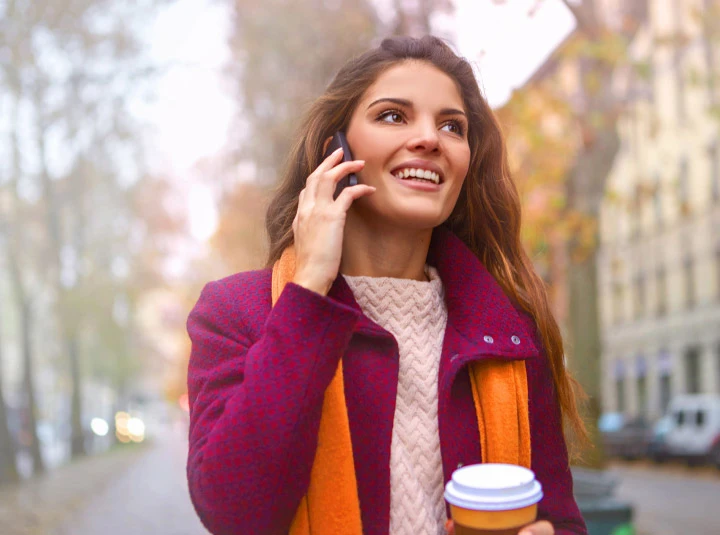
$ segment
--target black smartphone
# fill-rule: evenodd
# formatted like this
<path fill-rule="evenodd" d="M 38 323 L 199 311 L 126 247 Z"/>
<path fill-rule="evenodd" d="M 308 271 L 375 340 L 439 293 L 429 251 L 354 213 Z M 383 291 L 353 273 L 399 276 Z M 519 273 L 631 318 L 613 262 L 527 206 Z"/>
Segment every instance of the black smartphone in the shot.
<path fill-rule="evenodd" d="M 327 158 L 332 153 L 339 148 L 343 148 L 343 162 L 352 161 L 353 157 L 347 142 L 345 134 L 341 131 L 337 131 L 333 136 L 328 146 L 323 159 Z M 358 181 L 357 177 L 355 173 L 351 173 L 340 180 L 337 185 L 334 195 L 335 200 L 345 187 L 357 185 Z"/>

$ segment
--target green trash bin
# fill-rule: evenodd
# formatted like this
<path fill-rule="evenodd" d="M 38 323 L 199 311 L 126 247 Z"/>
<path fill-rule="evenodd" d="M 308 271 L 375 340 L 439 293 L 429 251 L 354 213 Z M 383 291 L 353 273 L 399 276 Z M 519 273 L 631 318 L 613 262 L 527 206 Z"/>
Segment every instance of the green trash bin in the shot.
<path fill-rule="evenodd" d="M 572 471 L 575 497 L 582 515 L 586 523 L 589 535 L 634 535 L 635 533 L 632 522 L 633 516 L 632 504 L 618 500 L 613 497 L 614 490 L 618 483 L 618 478 L 603 470 L 593 470 L 573 467 Z"/>
<path fill-rule="evenodd" d="M 632 523 L 633 512 L 630 504 L 618 501 L 612 498 L 599 498 L 592 500 L 587 500 L 578 501 L 578 506 L 587 526 L 589 535 L 636 535 Z"/>

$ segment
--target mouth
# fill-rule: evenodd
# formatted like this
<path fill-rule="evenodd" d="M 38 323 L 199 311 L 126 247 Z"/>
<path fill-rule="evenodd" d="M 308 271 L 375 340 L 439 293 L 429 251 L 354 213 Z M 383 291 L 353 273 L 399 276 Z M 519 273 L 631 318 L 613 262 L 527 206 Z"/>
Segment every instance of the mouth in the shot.
<path fill-rule="evenodd" d="M 429 182 L 438 185 L 441 183 L 441 179 L 440 175 L 434 172 L 420 169 L 405 169 L 403 170 L 395 171 L 391 174 L 397 178 L 403 180 L 409 180 L 421 182 Z"/>
<path fill-rule="evenodd" d="M 429 183 L 437 185 L 443 183 L 443 174 L 441 169 L 435 164 L 431 162 L 421 161 L 410 161 L 395 168 L 390 172 L 396 179 Z"/>

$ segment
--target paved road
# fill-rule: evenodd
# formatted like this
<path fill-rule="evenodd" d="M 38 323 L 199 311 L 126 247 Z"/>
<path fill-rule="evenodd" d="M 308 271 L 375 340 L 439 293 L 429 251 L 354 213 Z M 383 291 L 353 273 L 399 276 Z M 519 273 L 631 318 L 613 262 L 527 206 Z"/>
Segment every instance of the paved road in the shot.
<path fill-rule="evenodd" d="M 677 466 L 663 467 L 655 467 L 651 464 L 643 465 L 634 465 L 630 463 L 610 469 L 622 479 L 616 493 L 619 497 L 634 504 L 635 508 L 635 525 L 641 535 L 720 535 L 720 472 L 713 469 L 701 470 L 693 470 Z"/>
<path fill-rule="evenodd" d="M 197 518 L 190 502 L 185 477 L 185 465 L 187 446 L 182 430 L 157 439 L 151 448 L 102 492 L 88 503 L 86 508 L 53 535 L 208 535 Z"/>
<path fill-rule="evenodd" d="M 187 444 L 183 432 L 179 431 L 158 439 L 155 444 L 112 482 L 54 535 L 208 535 L 197 518 L 188 497 L 184 468 Z M 635 504 L 635 524 L 640 535 L 720 535 L 720 472 L 712 470 L 691 470 L 678 466 L 666 466 L 656 467 L 650 464 L 626 463 L 612 467 L 610 471 L 621 479 L 616 496 Z"/>

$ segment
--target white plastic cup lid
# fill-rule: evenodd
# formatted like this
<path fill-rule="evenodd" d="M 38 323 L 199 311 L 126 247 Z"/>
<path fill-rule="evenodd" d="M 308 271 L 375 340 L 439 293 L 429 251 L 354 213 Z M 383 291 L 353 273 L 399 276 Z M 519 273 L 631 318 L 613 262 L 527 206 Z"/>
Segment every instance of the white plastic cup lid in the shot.
<path fill-rule="evenodd" d="M 473 510 L 492 511 L 500 511 L 518 509 L 535 504 L 541 500 L 543 496 L 541 485 L 535 478 L 534 473 L 529 469 L 516 465 L 493 463 L 484 463 L 465 466 L 454 471 L 451 480 L 446 484 L 444 496 L 448 503 L 455 506 Z"/>

